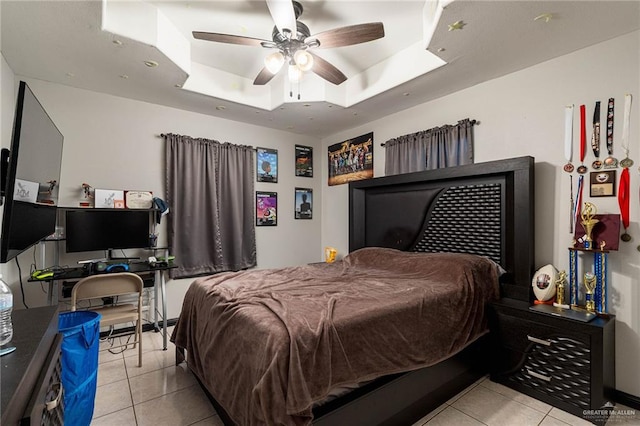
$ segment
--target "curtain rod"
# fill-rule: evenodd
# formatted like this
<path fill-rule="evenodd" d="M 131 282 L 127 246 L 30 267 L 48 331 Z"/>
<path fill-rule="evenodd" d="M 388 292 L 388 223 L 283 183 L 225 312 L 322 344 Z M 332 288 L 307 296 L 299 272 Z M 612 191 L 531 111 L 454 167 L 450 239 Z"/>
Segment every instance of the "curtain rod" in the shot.
<path fill-rule="evenodd" d="M 480 121 L 473 119 L 474 120 L 469 120 L 471 125 L 479 125 L 480 123 Z M 381 143 L 380 145 L 381 147 L 385 147 L 385 143 Z M 461 120 L 459 121 L 463 121 L 465 120 Z M 431 130 L 433 129 L 429 129 L 427 130 Z M 439 126 L 442 127 L 444 126 Z M 418 133 L 417 131 L 416 133 Z"/>
<path fill-rule="evenodd" d="M 253 146 L 249 145 L 240 145 L 229 142 L 225 142 L 231 145 L 235 145 L 240 147 L 244 147 L 252 149 L 253 151 L 257 151 L 257 148 Z M 168 135 L 167 134 L 162 133 L 160 134 L 153 135 L 158 138 L 163 138 Z M 191 138 L 194 139 L 205 139 L 203 138 Z M 222 144 L 224 143 L 216 142 Z"/>

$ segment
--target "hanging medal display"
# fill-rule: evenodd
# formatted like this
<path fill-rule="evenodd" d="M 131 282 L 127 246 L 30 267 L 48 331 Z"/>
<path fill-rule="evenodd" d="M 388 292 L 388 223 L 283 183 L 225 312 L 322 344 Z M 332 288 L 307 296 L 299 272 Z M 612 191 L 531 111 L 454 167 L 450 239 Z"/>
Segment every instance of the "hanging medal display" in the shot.
<path fill-rule="evenodd" d="M 623 120 L 623 128 L 621 141 L 621 145 L 625 155 L 624 159 L 620 161 L 620 166 L 624 168 L 629 168 L 633 166 L 634 162 L 629 157 L 629 133 L 630 117 L 632 98 L 631 94 L 626 94 L 625 97 L 624 113 Z"/>
<path fill-rule="evenodd" d="M 576 197 L 574 206 L 573 211 L 574 222 L 577 223 L 580 221 L 581 211 L 581 206 L 583 195 L 583 188 L 584 176 L 582 175 L 578 177 L 578 179 Z"/>
<path fill-rule="evenodd" d="M 608 102 L 607 115 L 607 128 L 606 133 L 607 137 L 606 141 L 608 156 L 604 161 L 604 169 L 612 169 L 617 168 L 618 164 L 618 160 L 613 156 L 613 142 L 614 120 L 614 98 L 610 98 Z"/>
<path fill-rule="evenodd" d="M 586 109 L 585 105 L 580 105 L 580 145 L 579 149 L 580 153 L 580 159 L 581 165 L 577 168 L 577 172 L 581 174 L 585 174 L 587 172 L 587 168 L 584 164 L 585 153 L 586 149 Z"/>
<path fill-rule="evenodd" d="M 630 177 L 628 168 L 624 168 L 620 176 L 620 182 L 618 194 L 618 200 L 621 214 L 622 224 L 624 228 L 624 232 L 621 236 L 621 240 L 625 242 L 629 242 L 631 240 L 631 236 L 627 232 L 629 225 L 630 190 Z"/>
<path fill-rule="evenodd" d="M 623 121 L 623 128 L 621 141 L 621 145 L 625 155 L 624 159 L 620 161 L 620 165 L 623 169 L 620 178 L 620 185 L 618 193 L 618 199 L 621 213 L 622 223 L 625 230 L 621 237 L 622 242 L 627 242 L 631 241 L 631 237 L 628 233 L 629 219 L 630 193 L 630 179 L 629 168 L 633 166 L 633 161 L 629 157 L 629 134 L 630 118 L 632 98 L 631 94 L 626 94 L 625 99 Z"/>
<path fill-rule="evenodd" d="M 570 173 L 574 171 L 574 167 L 572 163 L 571 164 L 573 147 L 572 148 L 573 132 L 573 114 L 574 106 L 570 105 L 565 107 L 565 129 L 564 152 L 565 158 L 568 162 L 563 166 L 564 171 Z"/>
<path fill-rule="evenodd" d="M 603 166 L 603 162 L 599 160 L 600 152 L 600 101 L 596 101 L 593 118 L 593 132 L 591 142 L 593 152 L 596 159 L 592 162 L 592 168 L 596 170 L 600 170 Z"/>

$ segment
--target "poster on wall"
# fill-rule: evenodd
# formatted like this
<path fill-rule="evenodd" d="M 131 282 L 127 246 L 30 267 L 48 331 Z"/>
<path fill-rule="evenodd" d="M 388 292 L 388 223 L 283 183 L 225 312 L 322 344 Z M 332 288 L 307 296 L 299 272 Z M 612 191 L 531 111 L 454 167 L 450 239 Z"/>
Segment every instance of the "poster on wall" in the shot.
<path fill-rule="evenodd" d="M 328 147 L 328 170 L 329 174 L 328 183 L 329 186 L 337 185 L 359 180 L 368 179 L 373 178 L 373 132 L 352 139 L 332 145 Z"/>
<path fill-rule="evenodd" d="M 278 179 L 278 154 L 276 149 L 262 148 L 258 147 L 256 159 L 257 159 L 257 182 L 266 182 L 277 183 Z"/>
<path fill-rule="evenodd" d="M 295 188 L 295 219 L 312 219 L 312 189 L 304 188 Z"/>
<path fill-rule="evenodd" d="M 313 148 L 299 145 L 295 145 L 295 175 L 305 177 L 313 177 Z"/>
<path fill-rule="evenodd" d="M 277 226 L 277 192 L 272 192 L 256 191 L 256 226 Z"/>

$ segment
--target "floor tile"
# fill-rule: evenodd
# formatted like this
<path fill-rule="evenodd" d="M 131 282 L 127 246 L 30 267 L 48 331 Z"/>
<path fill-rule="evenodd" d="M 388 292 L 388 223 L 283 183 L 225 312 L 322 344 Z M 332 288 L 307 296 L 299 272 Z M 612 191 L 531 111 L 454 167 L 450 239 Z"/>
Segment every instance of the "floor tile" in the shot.
<path fill-rule="evenodd" d="M 534 426 L 539 424 L 545 416 L 544 413 L 538 411 L 498 393 L 488 389 L 483 386 L 476 386 L 452 404 L 453 407 L 474 418 L 490 426 L 499 425 L 509 426 L 514 425 L 525 426 L 530 425 Z"/>
<path fill-rule="evenodd" d="M 547 415 L 540 424 L 540 426 L 570 426 L 570 425 L 562 421 L 551 416 Z"/>
<path fill-rule="evenodd" d="M 138 426 L 177 425 L 190 425 L 197 422 L 211 417 L 216 413 L 210 402 L 204 394 L 199 385 L 194 385 L 139 404 L 135 405 L 135 411 L 138 422 Z"/>
<path fill-rule="evenodd" d="M 521 393 L 508 387 L 490 380 L 485 380 L 480 385 L 520 403 L 543 413 L 548 414 L 552 407 L 552 406 L 527 395 Z"/>
<path fill-rule="evenodd" d="M 193 375 L 188 369 L 186 365 L 182 365 L 169 367 L 144 374 L 129 379 L 134 404 L 138 404 L 187 387 L 195 385 L 197 382 Z"/>
<path fill-rule="evenodd" d="M 175 352 L 167 350 L 168 351 L 158 349 L 151 351 L 143 352 L 142 361 L 142 366 L 138 368 L 138 357 L 137 353 L 130 353 L 129 356 L 125 356 L 124 361 L 126 365 L 127 374 L 129 378 L 139 376 L 146 373 L 175 365 Z"/>
<path fill-rule="evenodd" d="M 96 398 L 94 408 L 94 418 L 100 417 L 104 415 L 116 412 L 133 405 L 131 395 L 129 388 L 129 384 L 127 380 L 116 382 L 97 387 Z"/>
<path fill-rule="evenodd" d="M 211 417 L 210 417 L 200 421 L 193 424 L 189 426 L 224 426 L 224 424 L 220 418 L 216 415 Z"/>
<path fill-rule="evenodd" d="M 620 404 L 616 404 L 614 409 L 606 424 L 608 426 L 636 426 L 640 425 L 640 411 Z"/>
<path fill-rule="evenodd" d="M 478 385 L 479 385 L 479 382 L 476 382 L 466 388 L 453 397 L 449 399 L 446 403 L 447 405 L 451 405 L 460 398 Z M 481 380 L 480 383 L 482 382 Z"/>
<path fill-rule="evenodd" d="M 117 349 L 113 351 L 117 353 L 113 353 L 108 350 L 112 345 L 111 340 L 101 340 L 99 346 L 99 363 L 108 362 L 123 358 L 123 354 Z M 119 344 L 119 338 L 115 338 L 117 339 L 115 344 Z"/>
<path fill-rule="evenodd" d="M 125 362 L 123 358 L 119 358 L 112 361 L 100 363 L 98 365 L 98 369 L 97 386 L 101 386 L 110 383 L 127 379 L 127 376 L 125 368 Z"/>
<path fill-rule="evenodd" d="M 483 426 L 485 424 L 464 413 L 450 406 L 449 406 L 425 424 L 431 426 Z"/>
<path fill-rule="evenodd" d="M 448 407 L 448 405 L 447 404 L 443 404 L 438 407 L 422 418 L 416 422 L 415 422 L 413 426 L 421 426 L 425 424 L 430 420 L 440 413 L 442 411 Z"/>
<path fill-rule="evenodd" d="M 134 413 L 133 406 L 125 409 L 109 414 L 96 418 L 95 415 L 91 423 L 91 426 L 114 426 L 112 425 L 131 426 L 136 425 L 136 421 Z"/>
<path fill-rule="evenodd" d="M 549 416 L 553 417 L 573 426 L 589 426 L 593 424 L 588 421 L 569 413 L 554 407 L 549 413 Z"/>

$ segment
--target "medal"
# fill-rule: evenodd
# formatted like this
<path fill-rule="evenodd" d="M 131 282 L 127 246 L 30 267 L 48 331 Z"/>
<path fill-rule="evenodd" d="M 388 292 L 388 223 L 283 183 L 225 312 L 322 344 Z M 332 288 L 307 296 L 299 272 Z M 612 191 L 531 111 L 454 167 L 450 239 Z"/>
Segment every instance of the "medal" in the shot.
<path fill-rule="evenodd" d="M 607 145 L 608 157 L 604 161 L 604 169 L 612 169 L 618 167 L 618 161 L 613 155 L 613 142 L 614 120 L 614 98 L 609 98 L 608 104 L 607 115 L 607 131 L 606 129 L 607 137 L 606 143 Z"/>
<path fill-rule="evenodd" d="M 600 150 L 600 101 L 596 101 L 593 118 L 593 130 L 591 142 L 592 149 L 596 160 L 592 163 L 592 167 L 597 170 L 602 169 L 603 163 L 599 160 Z"/>
<path fill-rule="evenodd" d="M 633 166 L 634 162 L 629 157 L 629 142 L 628 144 L 629 137 L 630 115 L 632 98 L 631 94 L 625 94 L 625 101 L 623 121 L 623 128 L 621 144 L 622 148 L 625 153 L 625 158 L 620 161 L 620 166 L 627 169 Z"/>
<path fill-rule="evenodd" d="M 565 131 L 564 152 L 567 163 L 564 165 L 563 170 L 568 173 L 574 172 L 574 167 L 571 161 L 572 157 L 573 121 L 573 112 L 574 106 L 570 105 L 565 107 Z"/>
<path fill-rule="evenodd" d="M 586 109 L 585 105 L 580 105 L 580 148 L 579 146 L 580 153 L 580 157 L 581 165 L 577 169 L 578 174 L 584 174 L 587 172 L 587 168 L 584 164 L 585 153 L 586 147 Z"/>

